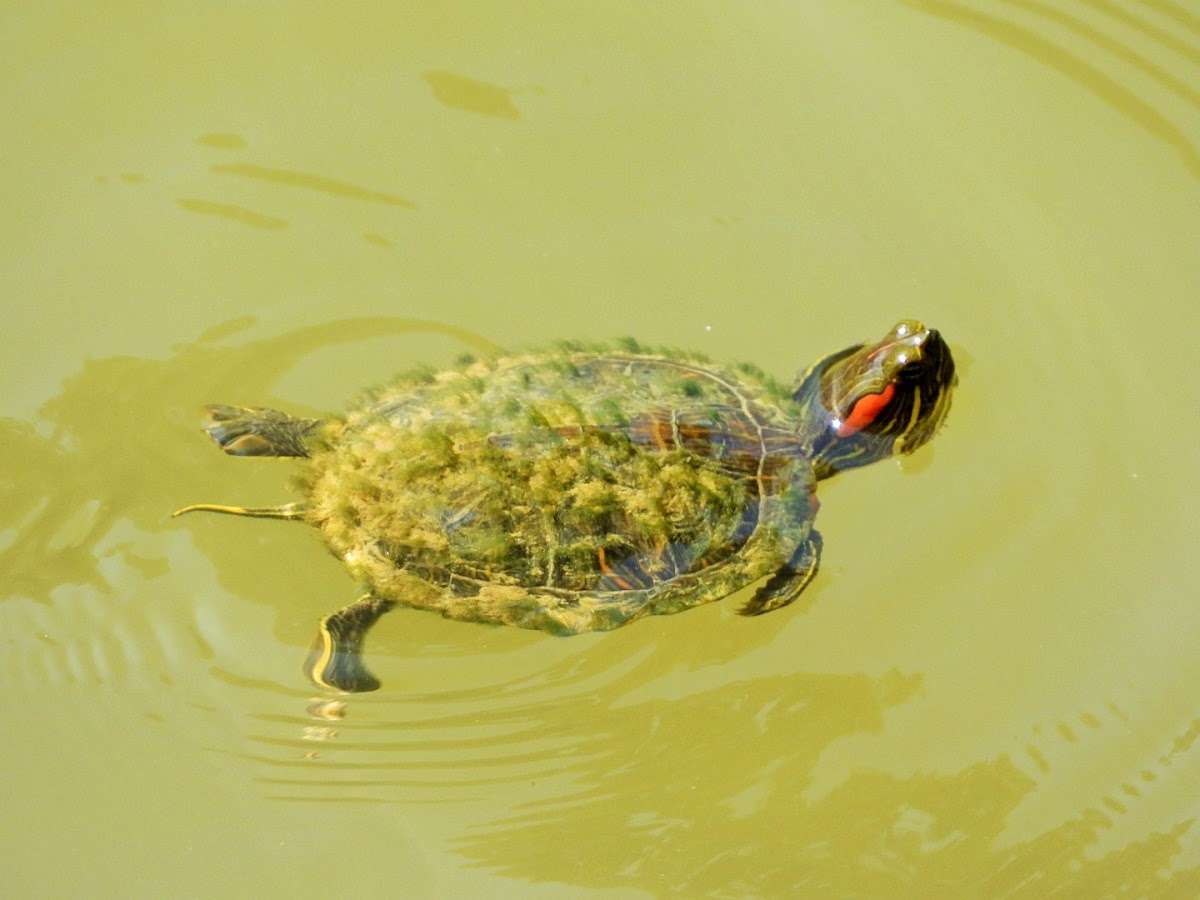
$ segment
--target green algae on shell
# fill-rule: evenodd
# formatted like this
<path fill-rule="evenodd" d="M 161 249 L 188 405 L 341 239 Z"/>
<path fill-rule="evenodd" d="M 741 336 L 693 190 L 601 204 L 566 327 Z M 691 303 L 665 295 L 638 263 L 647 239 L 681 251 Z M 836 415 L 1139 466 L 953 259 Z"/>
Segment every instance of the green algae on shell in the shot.
<path fill-rule="evenodd" d="M 548 353 L 468 364 L 419 382 L 409 378 L 373 391 L 340 422 L 329 426 L 311 459 L 307 520 L 322 530 L 331 547 L 373 591 L 411 606 L 431 607 L 449 616 L 570 632 L 612 628 L 635 616 L 702 603 L 775 570 L 806 531 L 809 473 L 802 459 L 791 460 L 789 491 L 799 496 L 801 510 L 773 516 L 781 491 L 759 497 L 760 427 L 787 428 L 800 414 L 794 406 L 762 404 L 750 398 L 779 393 L 760 373 L 724 373 L 690 357 L 633 355 L 624 347 L 618 350 L 564 348 Z M 723 424 L 727 461 L 680 446 L 646 448 L 672 439 L 671 427 L 707 432 Z M 730 567 L 730 573 L 695 576 L 715 567 Z"/>

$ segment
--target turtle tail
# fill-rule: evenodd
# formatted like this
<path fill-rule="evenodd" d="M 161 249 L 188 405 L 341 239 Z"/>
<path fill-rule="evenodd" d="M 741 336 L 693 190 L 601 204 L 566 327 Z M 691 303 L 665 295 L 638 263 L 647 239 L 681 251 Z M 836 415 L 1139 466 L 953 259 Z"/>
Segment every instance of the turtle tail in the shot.
<path fill-rule="evenodd" d="M 303 520 L 307 511 L 306 505 L 301 503 L 289 503 L 278 506 L 266 507 L 245 507 L 216 504 L 197 504 L 189 505 L 179 509 L 172 513 L 173 518 L 190 512 L 203 511 L 250 517 L 292 520 Z"/>

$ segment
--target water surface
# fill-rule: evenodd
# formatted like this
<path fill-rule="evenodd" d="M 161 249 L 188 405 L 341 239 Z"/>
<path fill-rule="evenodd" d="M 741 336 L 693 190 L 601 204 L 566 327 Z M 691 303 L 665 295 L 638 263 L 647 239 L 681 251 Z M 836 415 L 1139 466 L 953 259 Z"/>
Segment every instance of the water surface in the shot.
<path fill-rule="evenodd" d="M 6 11 L 2 30 L 9 159 L 2 173 L 0 447 L 0 685 L 10 715 L 2 747 L 6 891 L 27 896 L 326 896 L 330 889 L 369 896 L 652 897 L 1194 896 L 1200 894 L 1200 662 L 1195 333 L 1200 329 L 1200 18 L 1184 3 L 912 0 L 892 4 L 614 5 L 555 13 L 524 3 L 250 6 L 99 4 Z M 822 485 L 823 567 L 801 607 L 746 621 L 732 600 L 605 634 L 561 639 L 395 611 L 372 633 L 370 656 L 385 689 L 349 699 L 340 719 L 298 671 L 316 620 L 356 591 L 316 534 L 294 524 L 168 515 L 186 502 L 283 503 L 293 462 L 225 459 L 198 432 L 201 403 L 269 404 L 316 415 L 397 369 L 493 348 L 622 335 L 752 362 L 785 379 L 825 352 L 880 334 L 901 316 L 919 316 L 948 336 L 963 379 L 945 434 L 904 464 L 886 463 Z"/>

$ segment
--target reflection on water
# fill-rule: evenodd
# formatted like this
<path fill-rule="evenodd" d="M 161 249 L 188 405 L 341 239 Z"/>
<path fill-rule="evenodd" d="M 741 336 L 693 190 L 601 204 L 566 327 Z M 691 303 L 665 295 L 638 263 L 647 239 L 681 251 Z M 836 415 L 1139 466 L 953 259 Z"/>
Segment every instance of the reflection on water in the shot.
<path fill-rule="evenodd" d="M 923 677 L 892 672 L 880 676 L 798 673 L 742 681 L 731 677 L 711 690 L 658 697 L 646 657 L 613 670 L 588 674 L 563 666 L 538 672 L 529 686 L 494 685 L 462 697 L 436 695 L 390 703 L 314 764 L 298 754 L 256 753 L 248 757 L 265 768 L 259 779 L 273 799 L 299 803 L 472 804 L 478 797 L 503 798 L 510 812 L 478 821 L 455 846 L 468 858 L 506 875 L 603 887 L 639 886 L 682 895 L 781 896 L 801 888 L 820 896 L 895 896 L 902 885 L 957 884 L 965 873 L 984 873 L 978 896 L 1041 898 L 1067 889 L 1082 896 L 1192 896 L 1200 886 L 1200 867 L 1170 871 L 1193 824 L 1190 819 L 1109 852 L 1095 852 L 1114 820 L 1140 793 L 1131 780 L 1114 787 L 1099 807 L 1090 807 L 1031 839 L 1007 840 L 1004 833 L 1017 809 L 1042 785 L 1005 754 L 952 773 L 924 773 L 905 778 L 861 770 L 821 795 L 812 792 L 812 769 L 847 736 L 882 733 L 889 711 L 920 695 Z M 298 742 L 258 736 L 265 750 L 299 749 Z M 1136 781 L 1153 783 L 1166 758 L 1137 775 Z M 1031 742 L 1028 750 L 1046 776 L 1052 766 Z M 1062 722 L 1055 729 L 1058 740 L 1081 740 Z M 700 857 L 679 847 L 705 847 Z M 710 670 L 690 674 L 702 682 Z"/>
<path fill-rule="evenodd" d="M 1200 159 L 1195 136 L 1177 122 L 1177 117 L 1113 72 L 1112 58 L 1185 103 L 1189 118 L 1200 114 L 1200 92 L 1155 59 L 1160 56 L 1177 53 L 1190 63 L 1192 84 L 1200 61 L 1200 49 L 1188 42 L 1188 30 L 1195 34 L 1198 19 L 1178 6 L 1167 2 L 1146 4 L 1175 19 L 1177 33 L 1117 4 L 1090 0 L 1081 14 L 1066 11 L 1062 5 L 1024 0 L 1005 0 L 997 4 L 958 2 L 946 0 L 903 0 L 909 7 L 960 25 L 1022 53 L 1075 82 L 1160 141 L 1172 147 L 1194 177 L 1200 177 Z M 1135 49 L 1140 38 L 1152 42 L 1149 54 Z"/>
<path fill-rule="evenodd" d="M 414 208 L 415 204 L 405 198 L 385 192 L 373 190 L 325 176 L 243 163 L 239 164 L 215 164 L 211 170 L 217 174 L 232 175 L 260 180 L 266 182 L 321 192 L 345 198 L 402 207 Z"/>
<path fill-rule="evenodd" d="M 462 841 L 464 853 L 503 872 L 563 880 L 585 873 L 584 882 L 604 886 L 649 881 L 668 891 L 696 897 L 717 890 L 740 896 L 780 896 L 800 887 L 823 896 L 894 896 L 903 884 L 958 884 L 964 872 L 989 873 L 978 885 L 978 896 L 1046 897 L 1068 888 L 1079 896 L 1107 896 L 1126 890 L 1134 895 L 1191 896 L 1200 884 L 1200 869 L 1163 876 L 1192 821 L 1098 858 L 1088 850 L 1112 823 L 1105 811 L 1090 809 L 1030 841 L 1007 844 L 998 840 L 1011 814 L 1039 785 L 1003 755 L 953 774 L 926 773 L 905 778 L 869 771 L 858 772 L 815 801 L 806 796 L 809 772 L 819 754 L 848 732 L 881 729 L 885 707 L 908 699 L 920 679 L 796 675 L 728 687 L 691 698 L 640 706 L 637 721 L 653 722 L 654 728 L 630 733 L 620 726 L 630 720 L 627 709 L 611 711 L 591 735 L 611 753 L 590 771 L 590 791 L 525 803 L 485 832 Z M 701 719 L 724 736 L 721 759 L 710 759 L 687 725 Z M 708 849 L 702 860 L 678 853 L 680 843 L 698 841 Z M 654 785 L 638 810 L 638 797 L 621 786 Z M 597 856 L 615 864 L 609 870 L 586 865 Z M 561 854 L 546 853 L 552 847 L 573 848 Z"/>
<path fill-rule="evenodd" d="M 208 684 L 185 690 L 197 730 L 230 706 L 247 710 L 244 733 L 205 743 L 250 769 L 265 801 L 352 807 L 393 803 L 466 817 L 471 824 L 452 844 L 463 857 L 507 876 L 609 888 L 637 886 L 686 895 L 778 896 L 802 888 L 819 894 L 885 896 L 903 884 L 954 883 L 962 872 L 986 873 L 981 896 L 1040 897 L 1067 887 L 1092 897 L 1116 890 L 1182 896 L 1200 888 L 1200 869 L 1169 869 L 1192 825 L 1185 819 L 1123 847 L 1095 853 L 1106 830 L 1177 755 L 1186 755 L 1200 730 L 1193 722 L 1164 757 L 1117 783 L 1097 804 L 1030 838 L 1010 840 L 1004 835 L 1023 802 L 1056 772 L 1056 743 L 1081 740 L 1066 723 L 1036 734 L 1026 743 L 1024 768 L 1002 753 L 956 771 L 900 776 L 862 769 L 824 791 L 815 789 L 814 768 L 849 737 L 883 734 L 889 715 L 921 695 L 926 676 L 892 670 L 878 675 L 797 671 L 744 677 L 746 654 L 774 643 L 789 621 L 784 615 L 733 630 L 723 609 L 698 610 L 655 628 L 635 627 L 621 640 L 514 635 L 428 618 L 435 633 L 449 626 L 478 649 L 407 647 L 405 689 L 352 700 L 304 696 L 298 683 L 269 680 L 251 645 L 269 639 L 260 621 L 214 626 L 165 606 L 113 607 L 113 591 L 144 583 L 186 593 L 217 590 L 209 576 L 187 586 L 168 570 L 185 534 L 167 524 L 168 498 L 230 490 L 207 444 L 197 438 L 182 396 L 271 398 L 272 386 L 307 355 L 332 345 L 394 334 L 442 332 L 485 354 L 498 349 L 468 332 L 424 322 L 376 318 L 348 320 L 238 344 L 250 320 L 227 323 L 163 360 L 120 358 L 92 361 L 40 410 L 38 422 L 2 421 L 4 468 L 39 476 L 6 483 L 0 521 L 7 539 L 0 561 L 10 625 L 35 638 L 5 661 L 21 682 L 132 683 L 155 671 L 169 685 L 200 665 Z M 284 584 L 295 562 L 263 545 L 254 578 Z M 250 642 L 237 673 L 225 668 L 230 642 Z M 225 570 L 246 564 L 224 562 L 225 548 L 215 546 L 209 557 Z M 66 616 L 78 639 L 59 640 Z M 480 653 L 464 668 L 462 653 Z M 196 535 L 203 547 L 216 531 Z"/>
<path fill-rule="evenodd" d="M 422 75 L 432 90 L 435 98 L 449 108 L 516 121 L 521 116 L 512 99 L 512 91 L 491 84 L 450 72 L 440 71 L 429 71 Z"/>
<path fill-rule="evenodd" d="M 201 473 L 200 458 L 212 450 L 201 441 L 181 459 L 173 452 L 181 424 L 199 417 L 189 399 L 202 390 L 206 396 L 267 396 L 278 379 L 304 357 L 319 348 L 395 334 L 446 334 L 483 354 L 496 353 L 497 346 L 465 330 L 428 322 L 379 317 L 343 320 L 273 338 L 230 346 L 219 342 L 254 323 L 244 320 L 216 327 L 198 343 L 180 348 L 167 361 L 124 357 L 91 361 L 40 409 L 37 423 L 0 418 L 0 464 L 6 472 L 0 527 L 7 536 L 0 558 L 0 573 L 11 594 L 49 602 L 52 589 L 63 583 L 107 588 L 96 546 L 122 519 L 147 532 L 161 529 L 164 512 L 158 498 L 177 493 L 186 473 Z M 144 564 L 131 556 L 125 562 L 136 568 Z"/>
<path fill-rule="evenodd" d="M 417 204 L 402 196 L 322 174 L 269 166 L 248 162 L 213 163 L 208 169 L 211 174 L 252 180 L 270 188 L 280 187 L 295 188 L 353 202 L 363 202 L 408 210 L 417 210 Z M 288 219 L 224 200 L 192 197 L 176 197 L 175 204 L 190 213 L 220 217 L 238 224 L 271 231 L 284 231 L 292 225 Z M 242 151 L 249 145 L 241 135 L 226 133 L 207 133 L 195 138 L 198 145 L 223 151 Z M 378 234 L 370 233 L 363 236 L 369 243 L 386 248 L 394 246 L 392 241 Z M 214 193 L 225 193 L 219 183 L 214 183 L 211 189 Z M 144 176 L 123 176 L 126 181 L 130 177 L 145 181 Z"/>

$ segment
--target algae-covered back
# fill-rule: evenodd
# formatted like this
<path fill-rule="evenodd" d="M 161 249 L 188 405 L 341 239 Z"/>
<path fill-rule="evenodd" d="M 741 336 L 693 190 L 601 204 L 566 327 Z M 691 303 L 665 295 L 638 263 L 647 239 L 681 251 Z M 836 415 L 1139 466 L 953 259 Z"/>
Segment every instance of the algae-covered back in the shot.
<path fill-rule="evenodd" d="M 713 369 L 700 359 L 616 350 L 607 353 L 567 346 L 548 353 L 483 362 L 466 360 L 455 370 L 409 374 L 369 393 L 327 432 L 325 443 L 314 454 L 308 483 L 310 516 L 332 547 L 373 589 L 406 604 L 446 609 L 447 598 L 500 592 L 508 605 L 521 605 L 530 589 L 561 595 L 591 592 L 641 592 L 734 560 L 763 520 L 763 501 L 797 478 L 807 488 L 808 466 L 790 441 L 798 414 L 780 385 L 756 372 Z M 770 560 L 753 563 L 755 577 L 781 562 L 773 550 Z M 695 602 L 710 599 L 701 581 Z"/>

